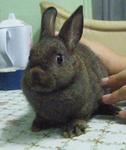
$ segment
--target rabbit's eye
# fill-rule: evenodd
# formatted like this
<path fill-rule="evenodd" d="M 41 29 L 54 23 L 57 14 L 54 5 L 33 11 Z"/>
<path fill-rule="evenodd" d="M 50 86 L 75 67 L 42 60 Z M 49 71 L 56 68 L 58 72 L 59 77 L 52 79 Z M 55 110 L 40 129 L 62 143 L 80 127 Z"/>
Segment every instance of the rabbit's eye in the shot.
<path fill-rule="evenodd" d="M 64 61 L 64 56 L 62 54 L 58 54 L 57 53 L 56 58 L 57 63 L 61 65 Z"/>

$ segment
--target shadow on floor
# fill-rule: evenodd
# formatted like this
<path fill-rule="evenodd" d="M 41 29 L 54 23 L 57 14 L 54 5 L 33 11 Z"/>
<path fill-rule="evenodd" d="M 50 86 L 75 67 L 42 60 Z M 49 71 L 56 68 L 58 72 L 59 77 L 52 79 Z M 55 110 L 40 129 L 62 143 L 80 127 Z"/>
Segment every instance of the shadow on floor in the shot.
<path fill-rule="evenodd" d="M 31 129 L 31 125 L 35 115 L 34 114 L 30 109 L 26 114 L 17 119 L 12 119 L 8 120 L 5 126 L 2 130 L 1 141 L 7 142 L 18 143 L 18 144 L 20 143 L 24 144 L 28 143 L 32 143 L 36 142 L 35 143 L 44 138 L 59 138 L 63 137 L 60 135 L 62 134 L 60 129 L 50 129 L 44 130 L 40 132 L 31 132 L 30 127 Z"/>

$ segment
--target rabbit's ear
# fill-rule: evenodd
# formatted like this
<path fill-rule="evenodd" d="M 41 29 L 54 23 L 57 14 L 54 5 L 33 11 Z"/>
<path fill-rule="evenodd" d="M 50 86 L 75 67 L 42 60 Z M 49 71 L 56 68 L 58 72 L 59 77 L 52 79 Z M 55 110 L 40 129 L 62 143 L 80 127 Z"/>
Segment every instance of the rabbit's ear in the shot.
<path fill-rule="evenodd" d="M 42 36 L 53 36 L 55 33 L 55 20 L 57 15 L 57 11 L 54 7 L 50 7 L 46 9 L 43 13 L 41 21 L 41 26 L 40 39 L 41 41 Z"/>
<path fill-rule="evenodd" d="M 59 35 L 59 36 L 65 43 L 67 47 L 71 50 L 74 48 L 79 41 L 82 35 L 83 31 L 83 6 L 79 6 L 77 9 L 64 24 L 61 29 Z"/>

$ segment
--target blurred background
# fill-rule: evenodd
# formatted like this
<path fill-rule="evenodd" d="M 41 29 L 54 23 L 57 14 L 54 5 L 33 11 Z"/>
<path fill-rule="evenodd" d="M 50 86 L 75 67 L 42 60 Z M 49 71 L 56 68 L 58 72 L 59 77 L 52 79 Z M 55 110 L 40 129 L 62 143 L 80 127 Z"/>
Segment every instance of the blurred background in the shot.
<path fill-rule="evenodd" d="M 81 4 L 84 5 L 84 10 L 85 18 L 90 19 L 109 20 L 125 20 L 126 18 L 126 0 L 48 0 L 49 2 L 53 2 L 63 7 L 71 12 L 76 9 L 77 6 Z M 16 15 L 16 17 L 32 25 L 33 29 L 33 40 L 36 41 L 38 40 L 38 34 L 40 26 L 40 10 L 39 5 L 42 0 L 23 0 L 19 1 L 15 0 L 0 0 L 0 21 L 1 21 L 7 18 L 9 13 L 13 11 Z"/>

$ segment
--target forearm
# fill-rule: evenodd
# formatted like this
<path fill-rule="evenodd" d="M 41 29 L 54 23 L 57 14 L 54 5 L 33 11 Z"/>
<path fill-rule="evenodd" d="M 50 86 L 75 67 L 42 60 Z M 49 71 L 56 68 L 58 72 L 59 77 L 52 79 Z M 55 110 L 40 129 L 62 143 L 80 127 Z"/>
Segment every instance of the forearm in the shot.
<path fill-rule="evenodd" d="M 118 73 L 119 72 L 124 69 L 126 69 L 126 56 L 122 56 L 117 54 L 113 51 L 110 49 L 99 43 L 87 40 L 82 37 L 81 42 L 89 47 L 101 60 L 108 70 L 110 74 Z"/>

